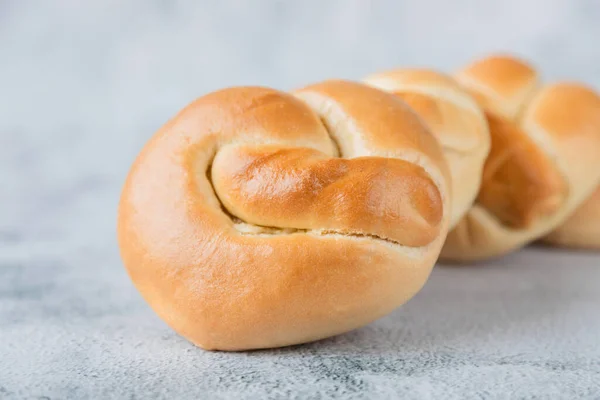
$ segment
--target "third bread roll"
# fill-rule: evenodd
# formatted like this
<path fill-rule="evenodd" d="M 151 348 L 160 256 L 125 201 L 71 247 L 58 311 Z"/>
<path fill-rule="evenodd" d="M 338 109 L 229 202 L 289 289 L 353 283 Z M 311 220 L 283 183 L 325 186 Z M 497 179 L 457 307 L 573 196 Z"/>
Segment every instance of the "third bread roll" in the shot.
<path fill-rule="evenodd" d="M 578 83 L 560 83 L 541 85 L 536 71 L 525 62 L 510 56 L 493 56 L 475 62 L 458 73 L 457 78 L 475 97 L 485 110 L 489 122 L 492 141 L 491 151 L 485 165 L 481 188 L 475 205 L 450 234 L 442 252 L 442 258 L 454 260 L 474 260 L 503 255 L 545 235 L 564 222 L 593 191 L 600 181 L 600 98 L 594 91 Z"/>

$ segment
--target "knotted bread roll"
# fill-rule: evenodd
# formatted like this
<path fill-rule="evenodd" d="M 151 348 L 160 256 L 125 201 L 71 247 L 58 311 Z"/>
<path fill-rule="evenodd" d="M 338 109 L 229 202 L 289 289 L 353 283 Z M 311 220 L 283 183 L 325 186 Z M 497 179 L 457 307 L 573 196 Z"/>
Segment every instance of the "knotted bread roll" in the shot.
<path fill-rule="evenodd" d="M 452 179 L 452 207 L 450 227 L 454 227 L 471 207 L 479 191 L 483 167 L 490 149 L 490 136 L 486 119 L 482 110 L 472 97 L 451 77 L 436 71 L 421 69 L 397 69 L 373 74 L 365 79 L 366 83 L 399 96 L 411 106 L 424 120 L 440 143 L 449 166 Z"/>
<path fill-rule="evenodd" d="M 591 193 L 600 181 L 600 98 L 596 93 L 580 84 L 572 83 L 559 83 L 541 86 L 536 71 L 524 62 L 508 56 L 494 56 L 477 61 L 458 73 L 457 78 L 474 96 L 486 111 L 492 140 L 491 152 L 485 164 L 481 188 L 476 203 L 465 217 L 449 235 L 442 252 L 442 258 L 454 260 L 474 260 L 503 255 L 545 235 L 564 222 Z"/>
<path fill-rule="evenodd" d="M 292 95 L 261 87 L 239 87 L 214 92 L 193 102 L 172 119 L 146 145 L 135 162 L 126 181 L 119 206 L 118 235 L 122 258 L 131 278 L 147 302 L 178 333 L 204 349 L 236 350 L 275 347 L 311 341 L 352 330 L 380 317 L 407 301 L 423 286 L 446 238 L 450 213 L 449 176 L 439 145 L 414 112 L 395 96 L 360 84 L 341 81 L 331 81 L 303 88 Z"/>
<path fill-rule="evenodd" d="M 568 219 L 568 220 L 546 237 L 544 241 L 554 245 L 574 248 L 589 249 L 600 249 L 600 188 L 598 188 Z"/>

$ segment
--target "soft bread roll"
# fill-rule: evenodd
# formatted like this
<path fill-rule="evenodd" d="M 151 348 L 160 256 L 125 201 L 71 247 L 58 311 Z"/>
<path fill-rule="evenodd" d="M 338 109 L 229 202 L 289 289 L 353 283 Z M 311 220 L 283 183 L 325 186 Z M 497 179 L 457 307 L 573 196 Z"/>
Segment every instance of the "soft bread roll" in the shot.
<path fill-rule="evenodd" d="M 600 249 L 600 187 L 582 205 L 570 216 L 568 220 L 546 237 L 544 241 L 554 245 L 574 248 L 589 249 Z"/>
<path fill-rule="evenodd" d="M 449 166 L 452 179 L 452 207 L 450 227 L 454 227 L 471 207 L 479 191 L 483 167 L 490 149 L 490 136 L 485 116 L 482 110 L 472 97 L 452 78 L 440 72 L 422 69 L 396 69 L 371 75 L 364 80 L 368 84 L 398 95 L 405 101 L 422 117 L 440 143 Z"/>
<path fill-rule="evenodd" d="M 437 141 L 410 108 L 393 95 L 357 83 L 330 81 L 300 89 L 292 95 L 262 87 L 239 87 L 214 92 L 191 103 L 161 129 L 141 151 L 126 180 L 119 207 L 118 236 L 123 261 L 136 287 L 155 312 L 180 334 L 204 349 L 237 350 L 276 347 L 311 341 L 352 330 L 385 315 L 412 297 L 424 285 L 447 234 L 450 211 L 449 174 Z"/>
<path fill-rule="evenodd" d="M 475 62 L 458 73 L 457 78 L 474 96 L 484 108 L 488 117 L 492 141 L 491 152 L 485 164 L 481 189 L 475 205 L 449 235 L 441 256 L 450 260 L 474 260 L 503 255 L 545 235 L 561 224 L 592 192 L 600 180 L 600 97 L 590 89 L 575 83 L 562 83 L 540 86 L 537 72 L 523 61 L 507 56 L 494 56 Z"/>

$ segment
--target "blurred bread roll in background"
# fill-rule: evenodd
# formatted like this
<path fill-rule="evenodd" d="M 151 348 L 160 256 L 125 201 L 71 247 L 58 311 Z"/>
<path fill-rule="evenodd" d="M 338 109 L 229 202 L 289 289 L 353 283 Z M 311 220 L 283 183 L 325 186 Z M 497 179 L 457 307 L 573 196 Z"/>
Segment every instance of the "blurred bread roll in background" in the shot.
<path fill-rule="evenodd" d="M 471 207 L 479 191 L 484 163 L 490 150 L 490 137 L 487 123 L 484 113 L 475 101 L 452 77 L 436 71 L 424 69 L 396 69 L 373 74 L 364 79 L 367 84 L 390 92 L 398 96 L 411 106 L 430 128 L 441 145 L 450 169 L 452 180 L 452 204 L 451 227 L 455 226 L 458 222 Z"/>
<path fill-rule="evenodd" d="M 512 56 L 498 55 L 478 60 L 457 73 L 456 78 L 476 99 L 485 111 L 490 126 L 491 152 L 485 164 L 481 187 L 476 203 L 450 234 L 442 252 L 442 258 L 450 260 L 476 260 L 503 255 L 544 236 L 560 225 L 589 197 L 600 181 L 600 97 L 592 90 L 582 84 L 565 82 L 541 85 L 537 71 L 525 62 Z"/>
<path fill-rule="evenodd" d="M 440 146 L 423 123 L 406 104 L 393 95 L 362 84 L 343 81 L 330 81 L 303 88 L 290 94 L 262 87 L 236 87 L 215 92 L 195 100 L 161 128 L 139 154 L 126 180 L 119 207 L 118 236 L 122 259 L 135 285 L 157 314 L 180 334 L 204 349 L 239 350 L 284 346 L 316 340 L 355 329 L 385 315 L 411 298 L 425 283 L 446 239 L 450 215 L 449 173 Z"/>
<path fill-rule="evenodd" d="M 551 244 L 563 247 L 586 249 L 600 249 L 600 188 L 598 188 L 567 220 L 567 221 L 545 238 L 544 241 Z"/>

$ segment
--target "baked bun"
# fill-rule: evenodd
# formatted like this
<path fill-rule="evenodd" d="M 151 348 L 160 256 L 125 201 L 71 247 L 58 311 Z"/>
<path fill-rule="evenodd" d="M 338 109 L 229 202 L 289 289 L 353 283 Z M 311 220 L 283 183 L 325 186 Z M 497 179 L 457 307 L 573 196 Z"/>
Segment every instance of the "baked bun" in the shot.
<path fill-rule="evenodd" d="M 564 223 L 545 238 L 545 242 L 558 246 L 585 249 L 600 249 L 600 188 L 597 188 L 595 192 Z"/>
<path fill-rule="evenodd" d="M 440 143 L 449 166 L 452 179 L 452 194 L 451 229 L 471 207 L 479 191 L 483 167 L 490 149 L 490 137 L 485 115 L 473 98 L 452 78 L 436 71 L 420 69 L 396 69 L 375 74 L 366 78 L 365 83 L 398 95 L 406 102 L 421 116 Z"/>
<path fill-rule="evenodd" d="M 587 87 L 576 83 L 559 83 L 541 86 L 536 71 L 524 62 L 510 56 L 494 56 L 475 62 L 457 74 L 458 81 L 472 93 L 485 110 L 489 123 L 492 142 L 490 154 L 485 164 L 481 188 L 475 205 L 449 235 L 441 256 L 450 260 L 474 260 L 503 255 L 545 235 L 561 224 L 592 192 L 600 180 L 600 97 Z"/>
<path fill-rule="evenodd" d="M 415 113 L 397 97 L 361 84 L 342 81 L 329 81 L 297 90 L 293 95 L 262 87 L 238 87 L 214 92 L 194 101 L 163 127 L 144 147 L 126 179 L 119 207 L 118 236 L 123 261 L 136 287 L 155 312 L 180 334 L 204 349 L 239 350 L 283 346 L 316 340 L 352 330 L 385 315 L 412 297 L 424 284 L 446 237 L 450 212 L 449 174 L 439 145 Z"/>

